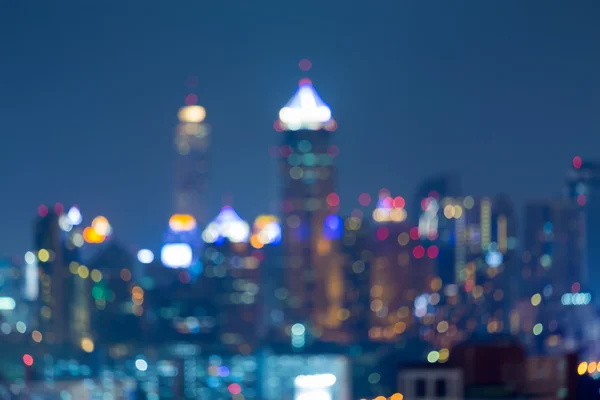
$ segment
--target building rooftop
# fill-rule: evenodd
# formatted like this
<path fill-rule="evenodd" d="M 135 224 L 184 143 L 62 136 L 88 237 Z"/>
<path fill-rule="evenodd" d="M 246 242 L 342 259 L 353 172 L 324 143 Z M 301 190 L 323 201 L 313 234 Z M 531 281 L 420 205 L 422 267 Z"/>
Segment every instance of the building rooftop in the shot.
<path fill-rule="evenodd" d="M 307 79 L 302 79 L 299 83 L 299 87 L 294 95 L 280 111 L 279 116 L 280 122 L 285 130 L 297 130 L 301 129 L 316 130 L 320 129 L 332 119 L 330 107 L 323 101 L 313 86 L 311 81 Z"/>

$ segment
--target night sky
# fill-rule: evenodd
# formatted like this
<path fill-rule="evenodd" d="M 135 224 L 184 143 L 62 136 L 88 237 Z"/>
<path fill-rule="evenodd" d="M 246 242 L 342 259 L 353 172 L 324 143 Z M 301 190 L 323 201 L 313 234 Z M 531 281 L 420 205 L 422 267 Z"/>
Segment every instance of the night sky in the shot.
<path fill-rule="evenodd" d="M 565 174 L 574 155 L 600 159 L 600 3 L 596 0 L 411 1 L 405 0 L 376 1 L 320 0 L 290 1 L 252 0 L 184 1 L 41 1 L 3 1 L 0 16 L 0 256 L 17 255 L 31 247 L 33 218 L 40 203 L 78 203 L 87 219 L 102 213 L 112 222 L 116 239 L 157 250 L 173 206 L 172 184 L 176 115 L 187 93 L 186 80 L 191 74 L 200 77 L 197 92 L 212 127 L 210 215 L 217 213 L 223 194 L 232 194 L 234 206 L 244 219 L 276 210 L 277 180 L 269 148 L 282 140 L 272 127 L 280 109 L 291 97 L 302 74 L 297 65 L 304 56 L 314 62 L 309 76 L 339 123 L 335 138 L 341 152 L 337 165 L 343 211 L 357 205 L 358 194 L 386 187 L 410 200 L 420 179 L 448 169 L 461 174 L 466 194 L 508 193 L 520 207 L 528 199 L 560 195 Z"/>

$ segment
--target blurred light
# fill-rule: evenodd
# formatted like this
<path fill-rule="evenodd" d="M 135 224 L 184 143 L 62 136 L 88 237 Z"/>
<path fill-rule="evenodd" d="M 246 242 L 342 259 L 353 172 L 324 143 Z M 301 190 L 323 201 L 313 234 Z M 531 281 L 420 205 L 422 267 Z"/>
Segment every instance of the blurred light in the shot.
<path fill-rule="evenodd" d="M 537 336 L 541 334 L 543 330 L 543 326 L 540 322 L 533 327 L 533 334 Z"/>
<path fill-rule="evenodd" d="M 198 98 L 196 94 L 190 93 L 192 94 L 188 94 L 185 98 L 185 104 L 188 106 L 192 105 L 196 105 L 198 101 Z"/>
<path fill-rule="evenodd" d="M 16 303 L 14 299 L 10 297 L 0 297 L 0 310 L 5 311 L 7 311 L 14 310 L 16 306 Z"/>
<path fill-rule="evenodd" d="M 330 207 L 335 207 L 339 206 L 340 202 L 340 198 L 338 194 L 334 193 L 330 193 L 326 198 L 327 203 L 329 206 Z"/>
<path fill-rule="evenodd" d="M 437 351 L 430 351 L 427 357 L 427 361 L 430 363 L 434 363 L 438 362 L 439 358 L 439 352 Z"/>
<path fill-rule="evenodd" d="M 468 196 L 464 198 L 463 203 L 464 207 L 468 210 L 472 209 L 474 205 L 474 201 L 473 197 L 469 196 Z"/>
<path fill-rule="evenodd" d="M 24 258 L 26 263 L 28 264 L 32 264 L 34 263 L 36 258 L 35 257 L 34 253 L 30 251 L 28 251 L 27 253 L 26 251 Z"/>
<path fill-rule="evenodd" d="M 325 239 L 330 240 L 337 240 L 341 238 L 343 234 L 343 222 L 340 216 L 334 214 L 330 214 L 325 218 L 322 235 Z"/>
<path fill-rule="evenodd" d="M 67 216 L 71 222 L 72 225 L 76 226 L 82 223 L 82 216 L 80 211 L 76 206 L 72 206 L 69 210 L 67 214 Z"/>
<path fill-rule="evenodd" d="M 311 61 L 305 58 L 303 59 L 301 59 L 298 65 L 301 70 L 304 71 L 308 71 L 311 69 L 312 65 Z"/>
<path fill-rule="evenodd" d="M 38 215 L 41 217 L 46 217 L 48 213 L 48 207 L 45 205 L 43 204 L 38 207 Z"/>
<path fill-rule="evenodd" d="M 38 259 L 42 262 L 46 262 L 48 261 L 50 257 L 50 253 L 46 249 L 42 249 L 38 251 Z"/>
<path fill-rule="evenodd" d="M 414 227 L 410 229 L 409 233 L 410 237 L 412 240 L 416 240 L 419 239 L 420 235 L 419 234 L 419 229 L 418 227 Z"/>
<path fill-rule="evenodd" d="M 538 306 L 541 302 L 542 297 L 541 296 L 538 292 L 531 297 L 531 304 L 534 306 Z"/>
<path fill-rule="evenodd" d="M 58 215 L 62 214 L 64 210 L 64 208 L 63 204 L 59 203 L 56 203 L 54 207 L 54 213 Z"/>
<path fill-rule="evenodd" d="M 89 276 L 89 270 L 86 266 L 82 265 L 81 264 L 78 268 L 77 272 L 80 278 L 85 279 Z"/>
<path fill-rule="evenodd" d="M 202 239 L 207 243 L 214 243 L 222 239 L 228 239 L 230 242 L 235 243 L 247 242 L 250 235 L 250 229 L 248 223 L 242 220 L 236 212 L 229 206 L 224 206 L 213 221 L 207 225 L 206 229 L 202 232 Z"/>
<path fill-rule="evenodd" d="M 415 258 L 422 258 L 425 254 L 425 250 L 423 246 L 419 245 L 413 249 L 413 254 Z"/>
<path fill-rule="evenodd" d="M 92 281 L 97 282 L 101 281 L 102 279 L 102 274 L 99 270 L 95 269 L 91 271 L 91 277 Z"/>
<path fill-rule="evenodd" d="M 310 129 L 320 129 L 322 125 L 331 119 L 331 110 L 323 101 L 319 96 L 310 82 L 301 81 L 297 91 L 289 102 L 280 110 L 279 117 L 281 121 L 289 130 Z"/>
<path fill-rule="evenodd" d="M 127 269 L 125 268 L 120 271 L 120 276 L 122 280 L 126 282 L 130 281 L 132 277 L 131 272 Z"/>
<path fill-rule="evenodd" d="M 449 350 L 446 348 L 442 348 L 439 352 L 439 361 L 440 363 L 444 363 L 448 361 L 449 357 Z"/>
<path fill-rule="evenodd" d="M 586 305 L 590 304 L 593 296 L 589 293 L 567 293 L 562 295 L 561 299 L 561 303 L 566 306 L 572 305 L 577 306 Z"/>
<path fill-rule="evenodd" d="M 579 364 L 577 370 L 578 375 L 582 375 L 586 374 L 588 366 L 588 363 L 584 361 Z"/>
<path fill-rule="evenodd" d="M 138 251 L 137 256 L 138 261 L 143 264 L 149 264 L 153 262 L 154 260 L 154 255 L 152 251 L 148 249 L 142 249 Z"/>
<path fill-rule="evenodd" d="M 393 204 L 394 208 L 400 209 L 405 207 L 405 200 L 403 197 L 399 196 L 395 198 L 394 197 Z"/>
<path fill-rule="evenodd" d="M 200 123 L 204 120 L 206 116 L 206 112 L 204 107 L 197 105 L 188 105 L 188 106 L 181 108 L 178 113 L 178 118 L 181 122 L 194 123 Z"/>
<path fill-rule="evenodd" d="M 26 332 L 27 328 L 26 324 L 24 322 L 20 321 L 18 321 L 15 326 L 17 331 L 22 334 Z"/>
<path fill-rule="evenodd" d="M 577 169 L 581 168 L 582 164 L 582 160 L 581 157 L 577 156 L 575 156 L 572 162 L 574 167 Z"/>
<path fill-rule="evenodd" d="M 83 350 L 88 353 L 92 353 L 94 350 L 95 346 L 93 341 L 89 338 L 85 337 L 86 338 L 81 339 L 80 345 Z"/>
<path fill-rule="evenodd" d="M 597 363 L 593 361 L 588 364 L 587 372 L 590 374 L 592 374 L 596 372 L 597 368 Z"/>
<path fill-rule="evenodd" d="M 439 250 L 437 246 L 433 245 L 434 246 L 430 246 L 427 250 L 427 254 L 429 258 L 434 259 L 439 255 Z"/>
<path fill-rule="evenodd" d="M 277 217 L 272 215 L 260 215 L 255 220 L 253 224 L 253 234 L 254 240 L 253 247 L 258 248 L 255 244 L 259 245 L 259 247 L 270 244 L 278 244 L 281 240 L 281 226 Z"/>
<path fill-rule="evenodd" d="M 82 247 L 84 243 L 84 239 L 82 234 L 78 232 L 77 232 L 75 233 L 74 233 L 71 240 L 76 247 Z"/>
<path fill-rule="evenodd" d="M 586 197 L 585 195 L 581 194 L 577 196 L 577 201 L 578 205 L 583 206 L 585 206 L 586 202 L 587 202 Z"/>
<path fill-rule="evenodd" d="M 241 392 L 241 388 L 239 384 L 235 383 L 233 383 L 228 386 L 228 390 L 231 394 L 235 395 L 240 393 Z"/>
<path fill-rule="evenodd" d="M 135 362 L 135 368 L 142 372 L 147 370 L 148 366 L 147 362 L 143 359 L 137 359 Z"/>
<path fill-rule="evenodd" d="M 96 244 L 103 243 L 106 239 L 104 235 L 99 234 L 93 227 L 86 227 L 83 232 L 83 239 L 88 243 L 92 244 Z"/>
<path fill-rule="evenodd" d="M 73 225 L 71 221 L 67 215 L 63 214 L 59 216 L 58 223 L 58 224 L 61 229 L 65 232 L 69 232 L 73 229 Z"/>
<path fill-rule="evenodd" d="M 24 354 L 22 358 L 23 362 L 26 366 L 32 366 L 34 362 L 34 360 L 32 356 L 28 354 Z"/>
<path fill-rule="evenodd" d="M 291 329 L 292 334 L 297 335 L 304 335 L 306 330 L 304 325 L 299 323 L 297 323 L 293 325 Z"/>
<path fill-rule="evenodd" d="M 38 330 L 34 330 L 31 335 L 33 340 L 37 343 L 40 343 L 42 340 L 42 334 Z"/>
<path fill-rule="evenodd" d="M 358 200 L 360 205 L 361 204 L 363 206 L 367 206 L 370 204 L 371 200 L 371 196 L 367 193 L 363 193 L 359 196 Z"/>
<path fill-rule="evenodd" d="M 403 400 L 404 398 L 404 396 L 400 393 L 397 393 L 393 394 L 390 398 L 390 400 Z"/>
<path fill-rule="evenodd" d="M 493 250 L 495 251 L 491 251 L 487 252 L 485 259 L 489 267 L 495 268 L 501 265 L 503 261 L 503 255 L 499 251 Z"/>
<path fill-rule="evenodd" d="M 102 236 L 106 237 L 111 235 L 112 233 L 112 228 L 108 221 L 106 217 L 102 216 L 97 216 L 92 222 L 91 226 L 95 231 L 97 233 Z"/>
<path fill-rule="evenodd" d="M 376 234 L 378 240 L 382 241 L 388 238 L 389 234 L 389 230 L 385 227 L 381 227 L 377 229 Z"/>
<path fill-rule="evenodd" d="M 185 243 L 172 243 L 163 245 L 161 252 L 161 260 L 164 265 L 171 268 L 187 268 L 192 264 L 193 260 L 193 254 L 192 249 L 190 245 Z"/>
<path fill-rule="evenodd" d="M 174 232 L 187 232 L 192 231 L 196 228 L 197 224 L 196 220 L 192 215 L 184 214 L 176 214 L 171 216 L 169 220 L 169 228 Z"/>
<path fill-rule="evenodd" d="M 303 389 L 311 389 L 324 388 L 332 386 L 336 383 L 337 380 L 335 375 L 331 374 L 320 374 L 318 375 L 300 375 L 296 377 L 294 382 L 296 387 Z"/>

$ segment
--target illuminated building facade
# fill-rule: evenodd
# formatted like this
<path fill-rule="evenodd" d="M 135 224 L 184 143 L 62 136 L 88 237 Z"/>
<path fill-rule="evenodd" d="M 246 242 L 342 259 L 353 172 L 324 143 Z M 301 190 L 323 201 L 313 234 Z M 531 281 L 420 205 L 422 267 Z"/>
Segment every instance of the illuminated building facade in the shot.
<path fill-rule="evenodd" d="M 346 218 L 344 224 L 344 234 L 342 240 L 341 248 L 344 258 L 344 302 L 343 307 L 339 312 L 338 318 L 342 321 L 342 331 L 347 332 L 351 341 L 356 342 L 367 341 L 371 315 L 370 304 L 371 278 L 371 266 L 373 255 L 372 250 L 373 236 L 372 225 L 367 219 L 363 218 L 363 213 L 359 210 L 354 210 L 351 216 Z"/>
<path fill-rule="evenodd" d="M 178 115 L 179 123 L 177 127 L 175 143 L 178 154 L 176 161 L 175 174 L 175 209 L 178 214 L 190 215 L 200 224 L 204 224 L 206 219 L 208 176 L 208 161 L 207 152 L 209 144 L 209 126 L 203 122 L 206 116 L 205 108 L 196 105 L 197 97 L 191 93 L 186 99 L 186 106 L 180 109 Z"/>
<path fill-rule="evenodd" d="M 522 277 L 523 281 L 523 295 L 530 296 L 536 293 L 543 294 L 544 290 L 549 291 L 558 299 L 565 293 L 570 293 L 573 285 L 578 283 L 581 291 L 588 289 L 583 285 L 586 275 L 584 260 L 585 241 L 584 232 L 585 222 L 577 204 L 565 199 L 531 202 L 526 206 L 523 263 Z M 551 285 L 552 290 L 548 289 L 547 285 Z"/>
<path fill-rule="evenodd" d="M 591 289 L 596 293 L 600 293 L 600 268 L 597 267 L 600 263 L 600 163 L 596 162 L 585 162 L 579 157 L 575 157 L 567 175 L 566 182 L 567 197 L 578 206 L 582 216 L 582 220 L 584 255 L 583 261 L 585 268 L 585 272 L 581 278 L 581 283 L 585 285 L 592 285 Z M 593 300 L 597 306 L 600 304 L 600 295 Z"/>
<path fill-rule="evenodd" d="M 164 266 L 175 269 L 197 267 L 196 262 L 198 258 L 198 250 L 200 246 L 200 236 L 197 221 L 191 214 L 173 214 L 169 220 L 169 227 L 164 239 L 164 244 L 161 250 L 161 261 Z"/>
<path fill-rule="evenodd" d="M 138 289 L 133 277 L 133 273 L 135 266 L 134 258 L 130 252 L 118 243 L 112 242 L 100 251 L 89 262 L 91 290 L 91 301 L 90 308 L 94 311 L 92 320 L 97 343 L 106 344 L 126 343 L 133 337 L 140 341 L 142 323 L 140 317 L 149 304 L 144 304 L 144 289 Z M 113 329 L 116 324 L 122 329 Z"/>
<path fill-rule="evenodd" d="M 8 259 L 0 259 L 0 331 L 4 333 L 16 330 L 16 324 L 20 322 L 26 324 L 26 326 L 32 328 L 37 320 L 32 318 L 34 310 L 34 304 L 27 296 L 26 288 L 27 280 L 26 270 L 27 264 L 23 267 Z"/>
<path fill-rule="evenodd" d="M 89 333 L 89 311 L 81 311 L 75 300 L 77 295 L 82 290 L 75 290 L 74 277 L 69 270 L 71 263 L 79 263 L 79 247 L 83 245 L 83 236 L 73 229 L 73 225 L 61 204 L 57 203 L 52 209 L 42 204 L 38 210 L 39 216 L 35 222 L 34 253 L 38 260 L 40 289 L 40 308 L 39 329 L 49 343 L 64 343 L 70 341 L 79 342 L 80 337 Z M 85 304 L 79 306 L 89 309 Z"/>
<path fill-rule="evenodd" d="M 585 284 L 587 270 L 585 266 L 585 215 L 578 204 L 568 199 L 557 199 L 531 202 L 526 205 L 522 277 L 521 295 L 524 303 L 512 312 L 511 327 L 514 333 L 518 332 L 527 345 L 539 351 L 554 352 L 565 349 L 567 339 L 579 343 L 598 329 L 582 330 L 585 322 L 591 323 L 596 318 L 588 314 L 592 306 L 585 307 L 593 300 L 589 286 Z"/>
<path fill-rule="evenodd" d="M 427 297 L 436 281 L 435 268 L 435 260 L 439 254 L 439 249 L 435 244 L 427 245 L 420 240 L 417 227 L 411 227 L 406 218 L 403 199 L 399 197 L 393 198 L 387 193 L 380 193 L 380 201 L 373 215 L 377 224 L 372 238 L 370 268 L 370 321 L 369 338 L 374 341 L 395 342 L 404 337 L 416 319 L 426 317 L 429 311 L 421 313 L 415 305 L 420 305 L 419 299 Z M 381 215 L 387 211 L 392 215 L 399 214 L 394 220 L 382 220 Z"/>
<path fill-rule="evenodd" d="M 309 80 L 303 78 L 296 93 L 280 112 L 280 119 L 275 124 L 276 129 L 284 132 L 283 144 L 280 149 L 283 198 L 282 206 L 283 244 L 286 256 L 284 284 L 286 291 L 286 324 L 303 323 L 316 328 L 315 333 L 324 338 L 332 332 L 331 340 L 338 340 L 333 331 L 339 327 L 338 313 L 343 303 L 343 273 L 337 244 L 342 235 L 343 221 L 336 214 L 339 208 L 339 197 L 335 192 L 335 173 L 333 162 L 338 152 L 336 146 L 331 145 L 331 132 L 338 126 L 331 117 L 331 110 L 321 99 Z"/>
<path fill-rule="evenodd" d="M 439 254 L 435 261 L 437 273 L 445 284 L 453 283 L 455 279 L 454 263 L 455 259 L 455 219 L 443 218 L 443 211 L 440 207 L 440 199 L 449 198 L 458 198 L 462 195 L 459 177 L 454 174 L 442 174 L 424 180 L 417 189 L 417 194 L 411 219 L 414 223 L 418 224 L 420 236 L 423 241 L 438 247 Z"/>

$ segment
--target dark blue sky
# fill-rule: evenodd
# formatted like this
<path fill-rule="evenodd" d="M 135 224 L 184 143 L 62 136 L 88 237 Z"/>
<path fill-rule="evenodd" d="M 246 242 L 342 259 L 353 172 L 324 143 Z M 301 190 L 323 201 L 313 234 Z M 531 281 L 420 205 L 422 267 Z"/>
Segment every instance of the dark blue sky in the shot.
<path fill-rule="evenodd" d="M 529 198 L 559 195 L 569 162 L 576 153 L 587 159 L 600 156 L 600 4 L 596 0 L 412 1 L 365 1 L 331 0 L 283 1 L 259 0 L 187 1 L 75 1 L 9 1 L 2 5 L 0 21 L 0 255 L 15 255 L 30 247 L 32 221 L 39 203 L 78 203 L 87 218 L 104 213 L 113 223 L 116 238 L 157 249 L 172 208 L 173 139 L 177 110 L 183 103 L 188 75 L 199 76 L 198 94 L 212 126 L 211 209 L 216 214 L 222 193 L 232 193 L 236 210 L 246 219 L 274 208 L 266 199 L 275 197 L 277 181 L 268 149 L 282 138 L 271 128 L 280 108 L 294 92 L 300 73 L 296 63 L 305 56 L 315 65 L 308 75 L 340 124 L 335 138 L 340 148 L 339 185 L 344 209 L 356 205 L 358 193 L 386 188 L 410 198 L 419 180 L 444 169 L 461 173 L 465 190 L 473 194 L 509 193 L 519 205 Z"/>

